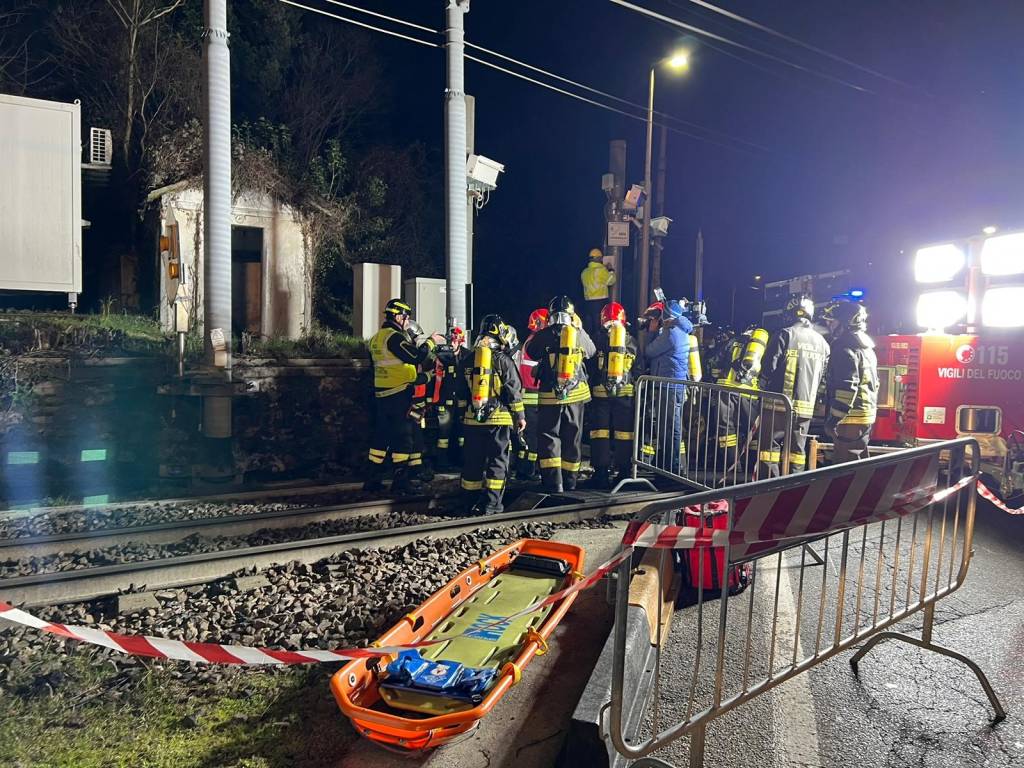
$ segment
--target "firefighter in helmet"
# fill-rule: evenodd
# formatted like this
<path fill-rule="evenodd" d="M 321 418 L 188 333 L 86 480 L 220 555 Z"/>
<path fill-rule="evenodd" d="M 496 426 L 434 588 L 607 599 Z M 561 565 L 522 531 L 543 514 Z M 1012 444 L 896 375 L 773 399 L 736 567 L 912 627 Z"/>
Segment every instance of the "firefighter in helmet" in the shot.
<path fill-rule="evenodd" d="M 527 354 L 524 347 L 528 344 L 535 334 L 542 330 L 547 324 L 549 315 L 548 309 L 544 307 L 533 310 L 528 319 L 528 328 L 530 332 L 525 344 L 519 349 L 515 355 L 524 389 L 523 399 L 527 424 L 523 437 L 523 443 L 517 458 L 517 475 L 520 479 L 531 480 L 536 477 L 538 454 L 538 422 L 539 392 L 540 384 L 536 376 L 538 362 Z"/>
<path fill-rule="evenodd" d="M 533 359 L 538 360 L 537 375 L 540 383 L 538 417 L 538 452 L 542 483 L 545 490 L 552 492 L 575 489 L 582 460 L 581 447 L 584 407 L 591 398 L 585 363 L 596 351 L 593 341 L 585 331 L 570 299 L 565 296 L 557 296 L 549 303 L 549 325 L 532 336 L 525 346 L 525 352 Z"/>
<path fill-rule="evenodd" d="M 458 373 L 464 359 L 470 354 L 466 347 L 466 333 L 458 326 L 453 326 L 448 332 L 445 343 L 437 347 L 435 377 L 431 399 L 433 406 L 428 413 L 428 424 L 435 432 L 434 467 L 442 471 L 454 466 L 460 466 L 459 449 L 462 432 L 460 424 L 462 413 L 458 406 Z"/>
<path fill-rule="evenodd" d="M 756 324 L 752 324 L 728 342 L 715 365 L 719 368 L 716 383 L 738 391 L 728 393 L 720 392 L 715 400 L 715 436 L 717 452 L 716 468 L 727 476 L 735 476 L 739 468 L 738 461 L 747 441 L 753 420 L 754 400 L 751 395 L 743 394 L 742 390 L 756 390 L 764 354 L 769 338 L 768 332 Z M 750 479 L 743 469 L 744 479 Z"/>
<path fill-rule="evenodd" d="M 735 331 L 729 326 L 723 326 L 716 329 L 707 341 L 705 352 L 705 358 L 708 362 L 708 371 L 710 380 L 716 382 L 725 375 L 731 363 L 732 342 L 736 336 Z"/>
<path fill-rule="evenodd" d="M 869 440 L 876 417 L 879 382 L 874 342 L 866 332 L 868 315 L 865 306 L 853 301 L 836 301 L 825 308 L 823 318 L 830 328 L 831 350 L 827 376 L 827 409 L 824 427 L 825 434 L 834 440 L 833 463 L 841 463 L 867 457 Z"/>
<path fill-rule="evenodd" d="M 461 484 L 471 501 L 470 506 L 474 514 L 496 514 L 503 511 L 502 500 L 509 466 L 511 431 L 522 432 L 526 426 L 519 374 L 510 354 L 516 343 L 515 331 L 497 315 L 491 314 L 482 319 L 480 332 L 474 344 L 472 357 L 468 358 L 459 381 L 461 396 L 468 402 L 463 421 L 466 439 Z"/>
<path fill-rule="evenodd" d="M 418 368 L 431 357 L 440 337 L 432 337 L 421 341 L 413 339 L 407 331 L 413 327 L 412 307 L 398 299 L 392 299 L 385 306 L 383 327 L 370 339 L 369 346 L 374 371 L 375 409 L 373 432 L 369 454 L 369 468 L 363 490 L 381 490 L 385 466 L 389 451 L 394 469 L 392 491 L 399 493 L 418 492 L 421 488 L 419 481 L 413 477 L 409 464 L 413 450 L 413 434 L 414 424 L 411 415 L 414 386 L 426 384 L 429 377 Z"/>
<path fill-rule="evenodd" d="M 632 368 L 638 352 L 636 342 L 628 332 L 624 306 L 616 302 L 610 302 L 601 311 L 601 329 L 594 340 L 597 352 L 588 362 L 588 371 L 591 382 L 593 399 L 590 409 L 590 431 L 591 463 L 594 469 L 593 486 L 598 489 L 607 490 L 613 486 L 612 467 L 622 477 L 630 472 L 634 425 Z"/>
<path fill-rule="evenodd" d="M 790 435 L 789 448 L 790 472 L 803 471 L 806 467 L 806 442 L 820 383 L 829 358 L 829 344 L 812 326 L 814 303 L 808 296 L 794 295 L 786 305 L 784 317 L 788 324 L 770 338 L 763 360 L 759 383 L 761 390 L 784 394 L 791 400 L 793 412 L 792 423 L 786 423 L 785 414 L 778 403 L 769 400 L 763 407 L 763 422 L 759 432 L 759 479 L 780 476 L 787 433 Z"/>
<path fill-rule="evenodd" d="M 598 334 L 601 328 L 600 321 L 600 311 L 609 298 L 609 288 L 616 282 L 616 275 L 613 269 L 605 265 L 603 261 L 604 254 L 600 248 L 593 248 L 589 253 L 589 263 L 581 273 L 581 280 L 585 302 L 584 327 L 588 334 L 594 335 Z"/>

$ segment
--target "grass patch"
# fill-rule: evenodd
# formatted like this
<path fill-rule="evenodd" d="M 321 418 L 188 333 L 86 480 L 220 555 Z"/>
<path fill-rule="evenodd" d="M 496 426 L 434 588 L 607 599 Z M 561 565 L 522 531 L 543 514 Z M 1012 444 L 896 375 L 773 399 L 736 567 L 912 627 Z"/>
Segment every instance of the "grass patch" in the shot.
<path fill-rule="evenodd" d="M 5 735 L 0 741 L 0 765 L 63 768 L 97 768 L 116 765 L 134 768 L 267 768 L 335 765 L 349 743 L 358 738 L 336 706 L 328 688 L 328 670 L 299 668 L 275 672 L 244 670 L 216 684 L 209 683 L 186 686 L 171 675 L 172 668 L 148 670 L 130 689 L 118 690 L 100 682 L 98 694 L 88 682 L 111 671 L 96 654 L 69 656 L 64 666 L 74 668 L 74 685 L 66 684 L 50 697 L 44 693 L 25 699 L 15 695 L 0 695 L 0 721 Z"/>
<path fill-rule="evenodd" d="M 161 330 L 158 322 L 150 317 L 105 311 L 97 314 L 77 314 L 14 312 L 0 314 L 0 348 L 12 354 L 20 354 L 51 350 L 152 353 L 166 353 L 169 339 Z"/>
<path fill-rule="evenodd" d="M 368 357 L 368 347 L 363 339 L 322 329 L 315 329 L 294 340 L 280 337 L 262 338 L 252 338 L 245 343 L 245 356 L 259 358 L 285 359 L 294 358 L 330 358 L 351 359 Z"/>

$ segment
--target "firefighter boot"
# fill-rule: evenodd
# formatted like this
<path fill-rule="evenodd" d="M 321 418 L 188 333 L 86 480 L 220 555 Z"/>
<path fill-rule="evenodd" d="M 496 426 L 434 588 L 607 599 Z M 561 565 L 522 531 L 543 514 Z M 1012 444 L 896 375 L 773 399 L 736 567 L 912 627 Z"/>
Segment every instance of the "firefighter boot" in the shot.
<path fill-rule="evenodd" d="M 591 480 L 590 485 L 593 489 L 605 491 L 610 490 L 612 486 L 612 480 L 610 472 L 607 467 L 596 468 Z"/>
<path fill-rule="evenodd" d="M 572 491 L 576 489 L 578 472 L 563 469 L 561 472 L 562 482 L 562 486 L 565 491 Z"/>
<path fill-rule="evenodd" d="M 423 493 L 424 487 L 421 481 L 412 474 L 411 470 L 407 467 L 398 467 L 394 473 L 394 478 L 391 485 L 391 493 L 401 495 L 415 495 Z"/>
<path fill-rule="evenodd" d="M 365 492 L 379 492 L 385 489 L 382 479 L 383 471 L 383 465 L 374 463 L 371 463 L 366 473 L 362 489 Z"/>

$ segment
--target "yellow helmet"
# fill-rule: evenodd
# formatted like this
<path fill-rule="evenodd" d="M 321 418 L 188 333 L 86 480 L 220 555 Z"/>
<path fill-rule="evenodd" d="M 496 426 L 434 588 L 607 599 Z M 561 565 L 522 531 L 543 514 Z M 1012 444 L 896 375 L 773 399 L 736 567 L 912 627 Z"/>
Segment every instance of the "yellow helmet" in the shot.
<path fill-rule="evenodd" d="M 589 260 L 596 260 L 603 259 L 604 254 L 601 249 L 597 248 L 592 248 L 589 253 Z"/>

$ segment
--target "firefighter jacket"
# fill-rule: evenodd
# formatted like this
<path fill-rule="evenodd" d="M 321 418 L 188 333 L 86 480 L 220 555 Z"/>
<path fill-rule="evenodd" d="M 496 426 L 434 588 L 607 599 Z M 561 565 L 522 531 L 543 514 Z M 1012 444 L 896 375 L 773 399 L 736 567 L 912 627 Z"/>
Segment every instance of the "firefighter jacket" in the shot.
<path fill-rule="evenodd" d="M 468 404 L 471 399 L 471 391 L 474 368 L 474 355 L 472 349 L 462 360 L 457 381 L 459 406 L 464 409 L 463 424 L 470 426 L 484 426 L 489 427 L 512 426 L 515 421 L 524 417 L 523 390 L 518 370 L 511 356 L 505 352 L 493 348 L 491 362 L 491 373 L 487 384 L 490 408 L 485 419 L 481 422 Z"/>
<path fill-rule="evenodd" d="M 632 397 L 634 393 L 633 373 L 632 368 L 638 353 L 637 341 L 627 332 L 626 336 L 623 384 L 615 395 L 611 395 L 606 386 L 606 376 L 608 357 L 610 350 L 610 342 L 608 333 L 601 329 L 595 342 L 596 354 L 588 360 L 587 365 L 589 380 L 593 382 L 592 393 L 593 397 L 598 398 L 614 397 L 625 398 Z"/>
<path fill-rule="evenodd" d="M 581 272 L 581 281 L 583 286 L 584 298 L 588 301 L 607 300 L 609 296 L 609 287 L 615 283 L 616 277 L 615 273 L 607 268 L 601 261 L 596 260 L 590 262 L 586 268 Z"/>
<path fill-rule="evenodd" d="M 782 329 L 772 336 L 768 343 L 763 360 L 759 383 L 761 390 L 783 394 L 790 398 L 793 404 L 793 414 L 798 419 L 812 418 L 819 388 L 829 355 L 829 345 L 821 335 L 812 328 L 808 320 L 801 318 L 792 325 Z M 769 403 L 765 407 L 770 408 L 777 404 Z"/>
<path fill-rule="evenodd" d="M 876 356 L 872 339 L 863 331 L 847 331 L 834 341 L 828 368 L 828 383 L 829 411 L 826 418 L 834 423 L 854 425 L 871 425 L 875 422 L 879 384 Z"/>
<path fill-rule="evenodd" d="M 720 369 L 715 383 L 745 389 L 757 389 L 763 358 L 770 335 L 764 329 L 758 328 L 734 337 L 725 348 L 723 357 L 719 363 Z"/>
<path fill-rule="evenodd" d="M 419 346 L 402 329 L 391 321 L 387 321 L 377 333 L 370 339 L 369 348 L 374 370 L 375 397 L 381 398 L 405 392 L 410 386 L 427 383 L 429 377 L 417 368 L 431 357 L 435 344 L 429 339 Z"/>
<path fill-rule="evenodd" d="M 516 351 L 514 358 L 517 364 L 523 386 L 523 402 L 528 407 L 537 405 L 539 401 L 539 393 L 540 383 L 536 376 L 538 363 L 525 352 L 525 345 Z M 532 339 L 534 334 L 531 334 L 526 343 Z"/>
<path fill-rule="evenodd" d="M 566 405 L 589 402 L 591 397 L 585 362 L 596 354 L 596 346 L 583 328 L 577 328 L 577 346 L 570 353 L 574 358 L 574 373 L 571 385 L 561 398 L 555 390 L 557 365 L 560 346 L 561 325 L 555 324 L 548 326 L 534 334 L 524 345 L 524 352 L 531 358 L 538 361 L 536 369 L 536 377 L 540 384 L 538 401 L 539 405 Z"/>
<path fill-rule="evenodd" d="M 680 317 L 663 326 L 658 333 L 647 345 L 644 351 L 648 364 L 650 375 L 679 380 L 686 380 L 690 378 L 690 336 L 694 327 L 688 318 Z"/>

